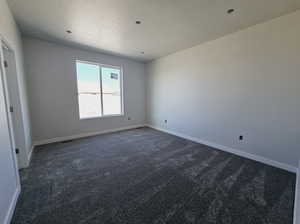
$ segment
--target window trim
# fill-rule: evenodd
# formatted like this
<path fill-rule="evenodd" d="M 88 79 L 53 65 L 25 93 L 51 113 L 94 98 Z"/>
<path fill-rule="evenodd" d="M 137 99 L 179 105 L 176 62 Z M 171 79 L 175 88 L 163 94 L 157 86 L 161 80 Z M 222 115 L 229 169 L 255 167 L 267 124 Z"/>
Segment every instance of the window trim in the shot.
<path fill-rule="evenodd" d="M 123 87 L 124 83 L 123 82 L 124 78 L 123 77 L 124 75 L 122 66 L 118 66 L 105 64 L 91 61 L 87 61 L 78 59 L 75 60 L 76 80 L 76 90 L 78 114 L 79 120 L 101 119 L 103 118 L 122 117 L 125 115 L 124 112 L 124 92 Z M 78 94 L 79 96 L 78 82 L 78 78 L 77 63 L 81 63 L 100 66 L 99 67 L 99 75 L 100 81 L 99 86 L 100 84 L 101 98 L 101 115 L 97 116 L 87 117 L 81 118 L 80 115 L 80 108 L 79 99 Z M 119 114 L 104 115 L 103 112 L 103 103 L 102 84 L 102 67 L 110 68 L 115 69 L 119 69 L 120 71 L 120 91 L 121 95 L 120 99 L 121 107 L 121 113 Z"/>

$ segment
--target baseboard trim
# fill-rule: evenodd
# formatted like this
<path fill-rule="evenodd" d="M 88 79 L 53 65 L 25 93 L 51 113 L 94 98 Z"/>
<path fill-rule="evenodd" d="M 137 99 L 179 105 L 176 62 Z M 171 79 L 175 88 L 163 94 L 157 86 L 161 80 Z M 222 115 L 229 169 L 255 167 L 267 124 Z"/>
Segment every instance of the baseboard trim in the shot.
<path fill-rule="evenodd" d="M 164 128 L 159 127 L 147 124 L 146 125 L 146 126 L 151 128 L 177 136 L 183 138 L 202 144 L 218 149 L 222 151 L 228 152 L 242 157 L 256 161 L 272 166 L 288 171 L 293 173 L 297 173 L 297 168 L 290 165 L 286 164 L 273 160 L 257 155 L 256 155 L 236 149 L 231 148 L 223 145 L 218 144 L 204 140 L 194 137 L 189 136 L 184 134 L 168 130 Z"/>
<path fill-rule="evenodd" d="M 10 224 L 15 210 L 19 195 L 20 195 L 21 189 L 22 188 L 18 187 L 17 188 L 15 192 L 12 200 L 10 204 L 8 212 L 4 220 L 4 224 Z"/>
<path fill-rule="evenodd" d="M 146 125 L 144 124 L 140 124 L 142 125 L 135 125 L 123 127 L 122 128 L 110 129 L 103 131 L 86 133 L 74 135 L 70 136 L 60 137 L 49 139 L 39 141 L 35 141 L 33 145 L 36 146 L 42 145 L 59 142 L 64 141 L 72 140 L 81 138 L 94 136 L 103 134 L 116 132 L 126 130 L 138 128 L 145 127 Z"/>
<path fill-rule="evenodd" d="M 25 167 L 29 167 L 31 160 L 35 145 L 33 144 L 30 151 L 27 156 L 27 166 Z"/>
<path fill-rule="evenodd" d="M 300 215 L 300 209 L 299 205 L 300 199 L 300 160 L 299 162 L 299 167 L 297 171 L 296 179 L 295 194 L 294 211 L 294 222 L 292 223 L 297 224 L 299 223 Z"/>

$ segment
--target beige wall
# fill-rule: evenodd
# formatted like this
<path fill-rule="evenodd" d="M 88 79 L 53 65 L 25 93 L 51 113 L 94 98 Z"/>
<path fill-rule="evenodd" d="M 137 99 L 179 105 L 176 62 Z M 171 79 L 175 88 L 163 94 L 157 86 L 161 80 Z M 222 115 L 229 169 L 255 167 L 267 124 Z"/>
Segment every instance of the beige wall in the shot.
<path fill-rule="evenodd" d="M 296 12 L 224 37 L 159 59 L 147 64 L 146 69 L 148 75 L 147 88 L 148 102 L 147 115 L 148 121 L 151 125 L 242 151 L 263 157 L 296 167 L 300 156 L 300 133 L 299 129 L 300 121 L 300 22 L 300 11 Z M 244 135 L 244 141 L 238 141 L 238 135 Z M 168 124 L 164 124 L 164 119 L 168 119 Z"/>

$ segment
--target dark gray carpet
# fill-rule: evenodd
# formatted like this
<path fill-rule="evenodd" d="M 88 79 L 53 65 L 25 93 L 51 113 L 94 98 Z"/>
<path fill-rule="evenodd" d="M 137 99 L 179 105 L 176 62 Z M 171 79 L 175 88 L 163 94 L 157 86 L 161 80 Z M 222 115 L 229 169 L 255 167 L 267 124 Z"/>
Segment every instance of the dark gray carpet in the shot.
<path fill-rule="evenodd" d="M 30 168 L 21 171 L 22 191 L 12 223 L 17 224 L 142 224 L 188 224 L 192 223 L 209 224 L 292 224 L 295 182 L 295 175 L 288 172 L 252 161 L 199 144 L 147 128 L 142 128 L 82 139 L 71 142 L 52 144 L 39 147 L 35 150 Z"/>

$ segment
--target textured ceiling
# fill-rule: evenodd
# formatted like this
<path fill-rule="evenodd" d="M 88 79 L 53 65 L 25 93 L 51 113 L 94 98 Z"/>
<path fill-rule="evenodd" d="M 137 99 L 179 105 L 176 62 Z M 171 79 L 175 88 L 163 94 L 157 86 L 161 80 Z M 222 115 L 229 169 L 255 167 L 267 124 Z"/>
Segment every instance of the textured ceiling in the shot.
<path fill-rule="evenodd" d="M 225 35 L 239 30 L 271 19 L 294 11 L 300 8 L 300 0 L 7 0 L 23 33 L 30 36 L 108 53 L 125 56 L 144 61 L 155 59 L 169 54 Z M 226 10 L 234 8 L 235 12 L 229 15 Z M 140 20 L 142 24 L 136 25 L 135 20 Z M 65 30 L 71 30 L 72 34 L 67 34 Z"/>

